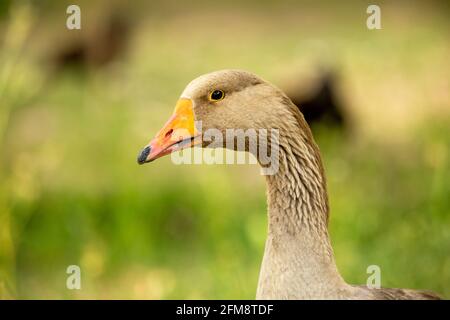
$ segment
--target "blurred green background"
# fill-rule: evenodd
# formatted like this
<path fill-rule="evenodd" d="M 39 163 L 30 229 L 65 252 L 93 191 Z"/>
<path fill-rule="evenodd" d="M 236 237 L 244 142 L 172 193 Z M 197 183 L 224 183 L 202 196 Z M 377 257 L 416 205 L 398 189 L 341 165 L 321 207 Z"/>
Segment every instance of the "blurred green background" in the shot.
<path fill-rule="evenodd" d="M 168 156 L 144 167 L 136 164 L 137 153 L 166 121 L 185 85 L 198 75 L 227 67 L 250 70 L 289 92 L 307 86 L 323 66 L 338 70 L 338 94 L 352 122 L 350 131 L 319 123 L 312 128 L 323 155 L 328 181 L 331 210 L 330 229 L 338 266 L 345 279 L 351 283 L 366 284 L 368 264 L 381 266 L 382 286 L 428 289 L 450 298 L 450 186 L 449 5 L 445 2 L 377 1 L 381 8 L 382 30 L 367 30 L 366 25 L 368 2 L 265 1 L 223 2 L 134 1 L 127 4 L 116 1 L 75 1 L 81 8 L 82 30 L 66 30 L 67 1 L 1 1 L 0 15 L 0 298 L 37 298 L 248 299 L 254 299 L 266 232 L 265 182 L 255 165 L 173 165 Z M 66 267 L 75 264 L 82 268 L 82 290 L 66 290 Z"/>

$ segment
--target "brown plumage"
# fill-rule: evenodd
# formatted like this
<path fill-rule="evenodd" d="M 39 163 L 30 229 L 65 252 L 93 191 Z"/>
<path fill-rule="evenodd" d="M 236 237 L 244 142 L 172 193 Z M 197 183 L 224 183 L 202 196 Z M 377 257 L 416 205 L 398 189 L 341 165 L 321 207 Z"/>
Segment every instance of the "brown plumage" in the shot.
<path fill-rule="evenodd" d="M 349 285 L 343 279 L 337 270 L 328 232 L 329 207 L 325 175 L 320 153 L 308 125 L 299 110 L 286 95 L 277 88 L 256 76 L 247 72 L 235 70 L 223 70 L 204 75 L 191 82 L 182 93 L 182 98 L 172 118 L 144 150 L 138 159 L 139 163 L 149 162 L 172 151 L 180 149 L 179 145 L 199 134 L 186 122 L 192 112 L 197 121 L 202 121 L 202 130 L 201 135 L 209 129 L 216 129 L 225 134 L 227 129 L 278 129 L 278 135 L 268 135 L 268 141 L 258 140 L 258 144 L 278 142 L 271 147 L 279 163 L 278 170 L 266 175 L 268 211 L 268 233 L 256 296 L 259 299 L 437 299 L 436 295 L 422 291 L 395 289 L 370 289 L 366 287 Z M 192 136 L 170 139 L 174 128 L 179 130 L 182 123 Z M 263 162 L 259 154 L 249 147 L 250 143 L 239 146 L 234 143 L 233 150 L 252 152 L 261 164 Z M 209 98 L 214 90 L 219 90 L 225 94 L 220 100 L 213 101 Z M 214 143 L 214 147 L 227 147 L 224 142 L 221 144 Z M 209 143 L 203 141 L 202 147 L 212 147 Z M 184 107 L 183 115 L 179 114 Z"/>
<path fill-rule="evenodd" d="M 372 290 L 371 294 L 372 293 L 376 299 L 381 300 L 442 300 L 439 296 L 433 292 L 424 290 L 418 290 L 404 289 L 392 288 L 370 289 L 364 286 L 355 286 L 367 290 Z"/>

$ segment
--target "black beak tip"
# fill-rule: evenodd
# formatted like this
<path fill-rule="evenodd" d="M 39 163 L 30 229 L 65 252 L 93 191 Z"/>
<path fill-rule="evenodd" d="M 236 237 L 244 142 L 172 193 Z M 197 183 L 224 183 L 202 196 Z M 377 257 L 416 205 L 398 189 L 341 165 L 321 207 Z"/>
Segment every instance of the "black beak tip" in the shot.
<path fill-rule="evenodd" d="M 137 163 L 141 165 L 147 162 L 147 158 L 151 151 L 151 147 L 149 146 L 147 146 L 140 152 L 137 158 Z"/>

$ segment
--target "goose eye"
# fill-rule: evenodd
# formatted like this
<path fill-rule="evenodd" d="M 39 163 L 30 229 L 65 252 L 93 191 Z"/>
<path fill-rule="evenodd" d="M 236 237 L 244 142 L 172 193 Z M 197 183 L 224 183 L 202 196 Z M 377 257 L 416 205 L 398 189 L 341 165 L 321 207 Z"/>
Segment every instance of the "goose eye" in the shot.
<path fill-rule="evenodd" d="M 225 96 L 224 92 L 221 90 L 213 90 L 215 91 L 211 92 L 210 96 L 210 100 L 213 101 L 217 101 L 222 100 Z"/>

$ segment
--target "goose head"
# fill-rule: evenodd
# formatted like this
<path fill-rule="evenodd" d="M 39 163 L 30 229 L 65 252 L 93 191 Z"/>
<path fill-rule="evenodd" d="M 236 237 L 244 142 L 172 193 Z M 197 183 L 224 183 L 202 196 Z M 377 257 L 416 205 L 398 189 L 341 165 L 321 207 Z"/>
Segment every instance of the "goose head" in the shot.
<path fill-rule="evenodd" d="M 282 129 L 289 131 L 289 124 L 298 124 L 299 111 L 279 89 L 251 73 L 239 70 L 222 70 L 203 75 L 190 82 L 180 96 L 172 115 L 164 126 L 139 154 L 137 160 L 139 164 L 150 162 L 163 156 L 179 150 L 197 145 L 204 147 L 226 147 L 225 142 L 228 129 L 236 130 L 261 129 Z M 221 145 L 217 141 L 212 145 L 209 139 L 205 139 L 205 133 L 209 130 L 219 131 L 225 137 Z M 233 149 L 240 151 L 250 151 L 247 143 L 239 148 L 238 144 L 233 144 Z"/>

